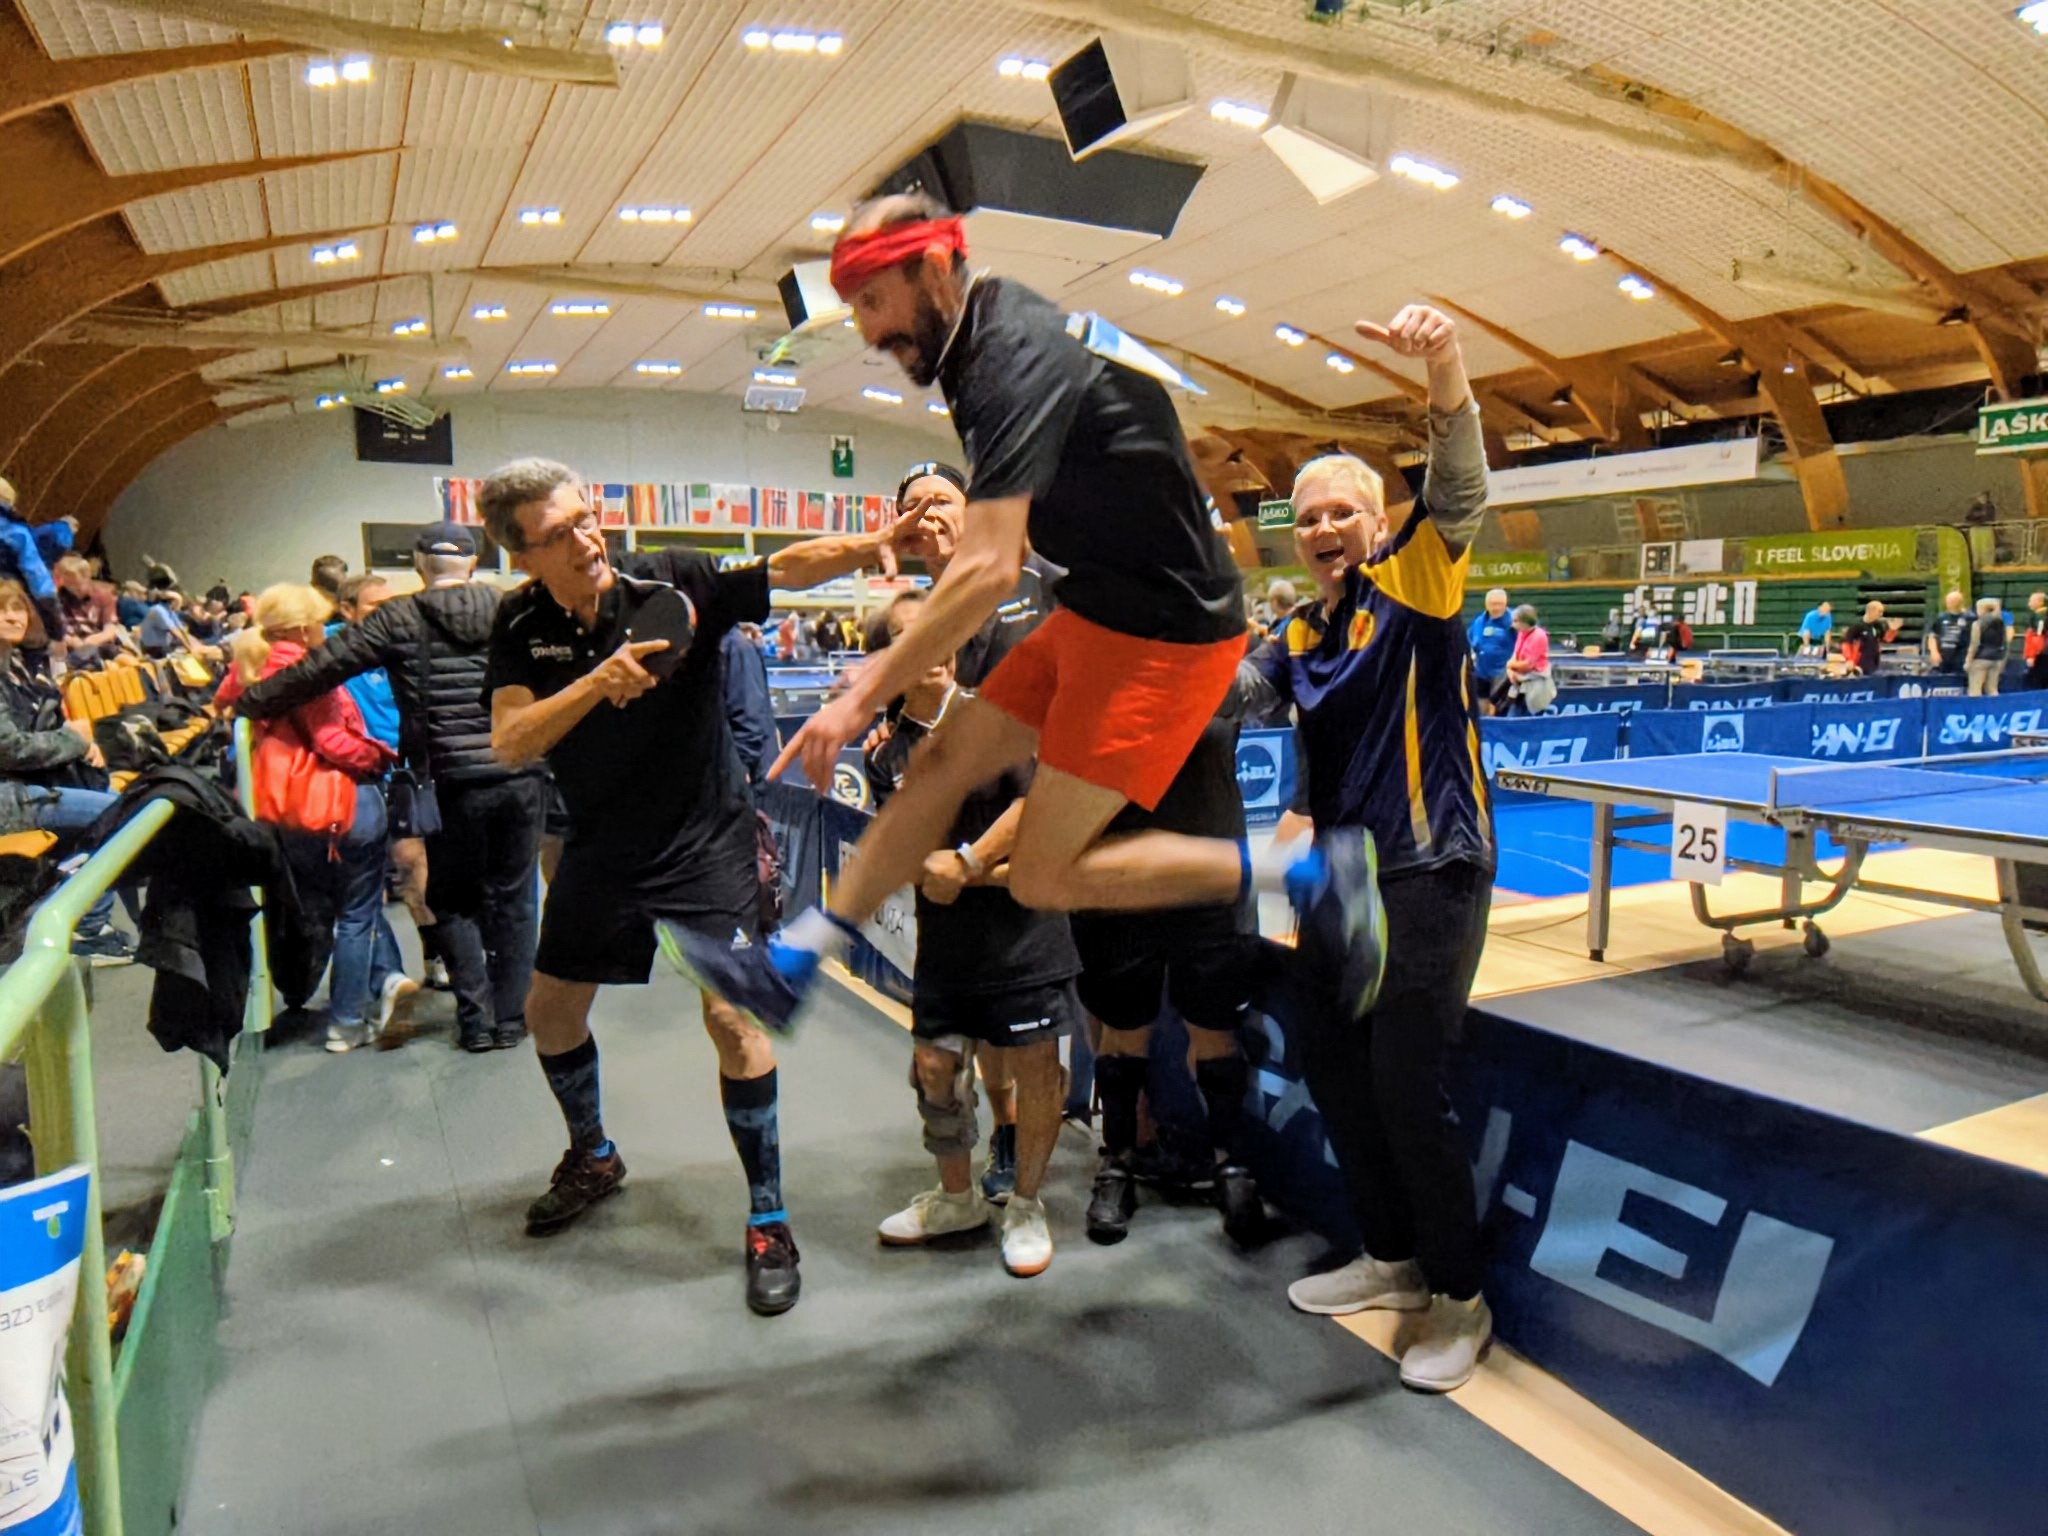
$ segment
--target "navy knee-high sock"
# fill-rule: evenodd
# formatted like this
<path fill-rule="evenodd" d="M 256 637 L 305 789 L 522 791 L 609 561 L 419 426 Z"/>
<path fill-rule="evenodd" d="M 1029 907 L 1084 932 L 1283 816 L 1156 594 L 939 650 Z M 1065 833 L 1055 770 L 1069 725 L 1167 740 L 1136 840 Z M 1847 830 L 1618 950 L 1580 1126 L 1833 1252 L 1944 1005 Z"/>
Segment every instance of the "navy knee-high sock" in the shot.
<path fill-rule="evenodd" d="M 542 1070 L 562 1110 L 573 1147 L 605 1155 L 610 1149 L 602 1127 L 598 1049 L 594 1037 L 587 1037 L 581 1044 L 557 1055 L 538 1055 Z"/>
<path fill-rule="evenodd" d="M 1247 1063 L 1241 1055 L 1201 1059 L 1194 1066 L 1197 1085 L 1205 1105 L 1208 1137 L 1212 1148 L 1233 1163 L 1243 1155 L 1240 1144 L 1249 1076 Z"/>
<path fill-rule="evenodd" d="M 761 1077 L 746 1079 L 720 1078 L 721 1099 L 731 1138 L 742 1163 L 749 1185 L 751 1226 L 786 1220 L 782 1197 L 777 1100 L 777 1072 L 773 1069 Z"/>

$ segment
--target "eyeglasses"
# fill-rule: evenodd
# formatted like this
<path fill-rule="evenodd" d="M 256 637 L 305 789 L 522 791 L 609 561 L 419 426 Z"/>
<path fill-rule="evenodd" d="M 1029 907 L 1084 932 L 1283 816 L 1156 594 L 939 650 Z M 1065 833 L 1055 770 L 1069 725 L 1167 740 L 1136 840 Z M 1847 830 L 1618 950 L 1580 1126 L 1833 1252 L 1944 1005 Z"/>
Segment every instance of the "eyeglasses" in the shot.
<path fill-rule="evenodd" d="M 570 540 L 593 533 L 598 529 L 598 518 L 593 511 L 586 509 L 531 546 L 538 550 L 553 551 L 563 548 Z"/>
<path fill-rule="evenodd" d="M 1359 506 L 1337 503 L 1331 503 L 1298 512 L 1295 521 L 1295 528 L 1308 531 L 1325 522 L 1335 525 L 1372 514 L 1370 509 Z"/>

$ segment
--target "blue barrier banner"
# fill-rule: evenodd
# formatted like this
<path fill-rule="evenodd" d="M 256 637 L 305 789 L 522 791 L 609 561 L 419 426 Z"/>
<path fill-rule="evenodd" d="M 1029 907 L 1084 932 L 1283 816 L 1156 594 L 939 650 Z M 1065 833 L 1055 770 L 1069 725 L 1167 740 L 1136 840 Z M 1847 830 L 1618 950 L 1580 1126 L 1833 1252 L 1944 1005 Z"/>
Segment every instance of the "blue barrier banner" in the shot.
<path fill-rule="evenodd" d="M 1817 706 L 1798 704 L 1751 707 L 1640 711 L 1630 717 L 1627 744 L 1631 758 L 1722 751 L 1805 757 L 1812 751 L 1812 719 Z"/>
<path fill-rule="evenodd" d="M 1571 715 L 1594 713 L 1625 713 L 1640 709 L 1660 709 L 1667 706 L 1669 685 L 1654 683 L 1626 686 L 1561 688 L 1549 713 Z"/>
<path fill-rule="evenodd" d="M 1479 720 L 1483 764 L 1490 782 L 1500 769 L 1553 768 L 1585 762 L 1609 761 L 1619 756 L 1624 725 L 1634 717 L 1615 712 L 1563 715 L 1550 712 L 1534 717 L 1489 717 Z M 1548 797 L 1503 791 L 1494 786 L 1495 801 L 1502 804 L 1539 802 Z"/>
<path fill-rule="evenodd" d="M 1765 708 L 1776 702 L 1773 683 L 1730 684 L 1681 683 L 1671 687 L 1670 708 L 1700 711 L 1735 710 Z"/>
<path fill-rule="evenodd" d="M 820 807 L 825 803 L 809 787 L 780 781 L 758 785 L 755 792 L 756 807 L 768 817 L 774 831 L 782 862 L 783 914 L 786 921 L 823 900 L 823 875 L 820 859 L 822 844 L 819 826 Z"/>
<path fill-rule="evenodd" d="M 2044 729 L 2043 721 L 2048 718 L 2048 694 L 2036 692 L 2012 697 L 1970 698 L 1933 697 L 1926 700 L 1928 755 L 1940 755 L 1995 750 L 2009 746 L 2013 733 L 2038 733 Z"/>
<path fill-rule="evenodd" d="M 1869 703 L 1836 703 L 1813 708 L 1811 719 L 1811 756 L 1820 761 L 1875 761 L 1923 756 L 1928 701 L 1916 698 L 1883 700 Z"/>
<path fill-rule="evenodd" d="M 1896 682 L 1896 697 L 1952 697 L 1959 698 L 1967 696 L 1966 679 L 1946 675 L 1928 674 L 1923 676 L 1899 675 Z"/>
<path fill-rule="evenodd" d="M 2039 1404 L 2048 1389 L 2048 1357 L 2035 1346 L 2048 1330 L 2048 1178 L 1607 1051 L 1490 1014 L 1474 1014 L 1454 1098 L 1476 1154 L 1475 1187 L 1493 1263 L 1486 1290 L 1504 1340 L 1707 1477 L 1801 1536 L 2037 1534 L 2048 1509 L 2048 1456 L 2042 1455 Z"/>
<path fill-rule="evenodd" d="M 1776 702 L 1803 703 L 1866 703 L 1892 699 L 1898 695 L 1898 685 L 1903 679 L 1891 673 L 1869 677 L 1815 678 L 1782 678 L 1773 685 Z"/>
<path fill-rule="evenodd" d="M 75 1536 L 82 1528 L 71 1416 L 62 1381 L 66 1334 L 72 1322 L 80 1279 L 90 1169 L 76 1165 L 0 1193 L 0 1348 L 0 1400 L 5 1412 L 0 1448 L 0 1530 L 15 1536 Z M 87 1284 L 102 1284 L 97 1274 L 85 1277 Z"/>
<path fill-rule="evenodd" d="M 1293 800 L 1296 786 L 1295 745 L 1292 728 L 1247 730 L 1241 732 L 1236 754 L 1236 769 L 1248 830 L 1274 827 Z"/>
<path fill-rule="evenodd" d="M 914 903 L 908 886 L 886 899 L 880 911 L 862 926 L 861 935 L 850 945 L 845 964 L 852 973 L 886 995 L 907 1005 L 912 995 L 911 978 L 916 942 Z M 836 800 L 814 798 L 819 807 L 819 858 L 825 891 L 828 895 L 844 861 L 854 854 L 854 847 L 871 819 L 867 812 Z"/>

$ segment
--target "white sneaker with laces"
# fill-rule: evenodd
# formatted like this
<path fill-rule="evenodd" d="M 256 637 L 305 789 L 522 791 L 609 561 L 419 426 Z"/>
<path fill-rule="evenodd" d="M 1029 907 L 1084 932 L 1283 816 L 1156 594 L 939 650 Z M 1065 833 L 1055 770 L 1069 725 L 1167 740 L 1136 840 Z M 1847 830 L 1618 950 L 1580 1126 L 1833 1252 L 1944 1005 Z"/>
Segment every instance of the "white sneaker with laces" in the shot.
<path fill-rule="evenodd" d="M 1414 1260 L 1389 1263 L 1364 1255 L 1350 1263 L 1325 1273 L 1308 1276 L 1291 1284 L 1288 1290 L 1288 1300 L 1298 1310 L 1317 1315 L 1347 1315 L 1366 1310 L 1422 1311 L 1430 1305 L 1430 1290 Z"/>
<path fill-rule="evenodd" d="M 975 1230 L 988 1224 L 992 1213 L 979 1191 L 971 1187 L 956 1195 L 940 1186 L 917 1194 L 906 1208 L 887 1217 L 878 1227 L 879 1240 L 885 1245 L 908 1246 L 921 1244 L 931 1239 Z"/>
<path fill-rule="evenodd" d="M 378 999 L 375 1017 L 367 1032 L 369 1041 L 382 1041 L 388 1034 L 393 1044 L 401 1043 L 411 1032 L 411 1011 L 421 986 L 401 972 L 395 971 L 386 976 Z"/>
<path fill-rule="evenodd" d="M 331 1024 L 327 1027 L 324 1048 L 327 1052 L 337 1054 L 345 1053 L 366 1043 L 366 1031 L 364 1025 L 349 1025 Z"/>
<path fill-rule="evenodd" d="M 1042 1273 L 1049 1265 L 1053 1256 L 1053 1247 L 1045 1208 L 1041 1199 L 1029 1198 L 1014 1192 L 1005 1206 L 1001 1241 L 1003 1261 L 1009 1273 L 1020 1278 L 1029 1278 Z"/>
<path fill-rule="evenodd" d="M 1492 1317 L 1482 1295 L 1462 1302 L 1437 1294 L 1401 1359 L 1401 1379 L 1407 1387 L 1426 1392 L 1450 1392 L 1462 1386 L 1471 1378 L 1492 1340 Z"/>

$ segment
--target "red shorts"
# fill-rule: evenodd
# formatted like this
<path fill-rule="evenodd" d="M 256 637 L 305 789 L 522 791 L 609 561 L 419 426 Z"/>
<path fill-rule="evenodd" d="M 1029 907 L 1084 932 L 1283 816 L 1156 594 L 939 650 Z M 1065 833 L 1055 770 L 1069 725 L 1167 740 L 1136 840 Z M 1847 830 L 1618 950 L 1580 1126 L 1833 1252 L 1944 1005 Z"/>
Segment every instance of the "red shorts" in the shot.
<path fill-rule="evenodd" d="M 1117 793 L 1146 810 L 1155 809 L 1228 692 L 1247 647 L 1242 635 L 1214 643 L 1192 644 L 1143 639 L 1118 633 L 1059 608 L 988 675 L 978 696 L 1040 734 L 1039 764 Z"/>

